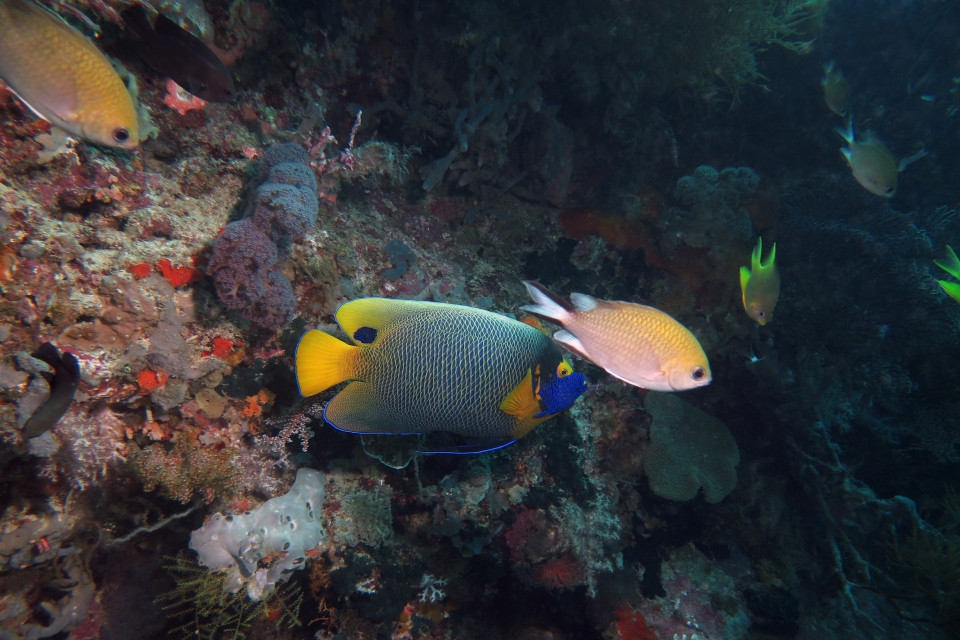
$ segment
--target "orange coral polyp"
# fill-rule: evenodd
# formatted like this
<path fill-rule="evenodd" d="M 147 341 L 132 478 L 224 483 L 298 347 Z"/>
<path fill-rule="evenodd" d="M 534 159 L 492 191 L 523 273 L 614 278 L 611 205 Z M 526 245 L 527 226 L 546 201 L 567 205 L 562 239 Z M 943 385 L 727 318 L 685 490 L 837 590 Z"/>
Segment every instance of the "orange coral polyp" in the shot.
<path fill-rule="evenodd" d="M 148 369 L 144 369 L 138 375 L 138 383 L 140 387 L 142 395 L 148 395 L 158 388 L 164 385 L 168 378 L 167 374 L 161 371 L 155 371 Z"/>
<path fill-rule="evenodd" d="M 157 267 L 161 273 L 175 288 L 189 283 L 198 278 L 199 274 L 198 270 L 192 267 L 180 266 L 173 266 L 171 262 L 165 258 L 157 262 Z"/>

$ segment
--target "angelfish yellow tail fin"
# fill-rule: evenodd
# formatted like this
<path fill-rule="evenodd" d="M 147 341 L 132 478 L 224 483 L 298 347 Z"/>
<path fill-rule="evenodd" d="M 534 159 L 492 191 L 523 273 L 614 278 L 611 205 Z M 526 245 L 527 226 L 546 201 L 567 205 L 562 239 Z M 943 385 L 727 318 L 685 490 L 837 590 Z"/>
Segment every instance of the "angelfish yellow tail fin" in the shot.
<path fill-rule="evenodd" d="M 300 392 L 304 396 L 311 396 L 351 378 L 354 370 L 354 362 L 360 348 L 349 345 L 323 331 L 312 330 L 306 332 L 300 339 L 295 351 L 295 373 Z"/>

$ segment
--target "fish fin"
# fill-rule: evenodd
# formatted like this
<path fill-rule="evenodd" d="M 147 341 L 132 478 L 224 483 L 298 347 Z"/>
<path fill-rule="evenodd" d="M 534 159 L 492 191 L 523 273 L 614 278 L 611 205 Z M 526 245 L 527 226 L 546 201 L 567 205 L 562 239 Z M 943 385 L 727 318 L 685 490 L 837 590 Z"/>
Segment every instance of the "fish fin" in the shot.
<path fill-rule="evenodd" d="M 921 149 L 921 150 L 907 157 L 902 159 L 898 164 L 898 171 L 901 172 L 911 164 L 929 155 L 929 152 L 925 149 Z"/>
<path fill-rule="evenodd" d="M 758 241 L 751 254 L 751 268 L 752 272 L 760 270 L 762 261 L 762 237 L 758 237 Z"/>
<path fill-rule="evenodd" d="M 43 342 L 32 355 L 34 357 L 44 362 L 54 369 L 61 364 L 61 356 L 60 352 L 54 344 L 50 342 Z"/>
<path fill-rule="evenodd" d="M 125 27 L 139 38 L 144 39 L 148 38 L 154 31 L 154 29 L 150 22 L 146 9 L 140 4 L 133 4 L 121 13 L 120 15 Z"/>
<path fill-rule="evenodd" d="M 749 268 L 745 266 L 740 266 L 740 284 L 742 293 L 745 294 L 746 289 L 752 274 Z"/>
<path fill-rule="evenodd" d="M 519 321 L 536 329 L 545 335 L 549 337 L 551 333 L 543 325 L 539 318 L 532 316 L 525 316 Z"/>
<path fill-rule="evenodd" d="M 511 438 L 520 439 L 526 435 L 541 424 L 548 421 L 554 417 L 557 413 L 551 413 L 547 415 L 531 416 L 527 418 L 519 419 L 516 425 L 511 429 L 510 434 Z"/>
<path fill-rule="evenodd" d="M 587 360 L 591 360 L 585 347 L 579 339 L 567 330 L 562 330 L 554 333 L 554 339 L 561 344 L 577 355 Z"/>
<path fill-rule="evenodd" d="M 161 13 L 159 13 L 153 27 L 158 36 L 170 38 L 179 38 L 183 32 L 190 33 L 185 29 L 181 28 L 178 24 Z"/>
<path fill-rule="evenodd" d="M 39 436 L 57 423 L 70 408 L 81 380 L 79 362 L 73 354 L 65 353 L 61 356 L 59 350 L 50 342 L 42 344 L 33 355 L 51 365 L 56 373 L 52 378 L 45 377 L 50 387 L 50 395 L 24 425 L 22 429 L 23 435 L 28 438 Z"/>
<path fill-rule="evenodd" d="M 399 435 L 392 413 L 383 403 L 372 384 L 362 381 L 353 381 L 325 406 L 323 414 L 324 420 L 338 430 L 358 434 Z"/>
<path fill-rule="evenodd" d="M 960 280 L 960 261 L 951 246 L 947 245 L 947 256 L 946 261 L 934 260 L 934 263 L 939 267 L 954 277 Z"/>
<path fill-rule="evenodd" d="M 562 324 L 569 320 L 574 312 L 574 307 L 554 294 L 538 283 L 530 281 L 523 281 L 530 297 L 537 304 L 520 306 L 521 309 L 538 317 Z"/>
<path fill-rule="evenodd" d="M 674 390 L 669 386 L 668 378 L 663 370 L 659 369 L 652 377 L 645 378 L 642 383 L 637 380 L 632 380 L 606 369 L 607 373 L 627 384 L 633 386 L 643 389 L 663 391 L 670 391 Z"/>
<path fill-rule="evenodd" d="M 578 293 L 571 293 L 571 302 L 578 311 L 583 312 L 588 312 L 593 310 L 599 306 L 600 301 L 590 295 Z"/>
<path fill-rule="evenodd" d="M 947 294 L 952 298 L 958 302 L 960 302 L 960 284 L 952 281 L 945 281 L 941 280 L 938 281 L 940 285 Z"/>
<path fill-rule="evenodd" d="M 846 147 L 842 147 L 840 150 L 841 154 L 845 160 L 848 164 L 848 165 L 852 167 L 852 153 L 850 149 Z"/>
<path fill-rule="evenodd" d="M 849 145 L 855 141 L 856 141 L 852 116 L 848 119 L 846 129 L 838 127 L 834 129 Z"/>
<path fill-rule="evenodd" d="M 439 454 L 456 455 L 471 455 L 495 451 L 506 447 L 516 442 L 517 438 L 504 438 L 506 439 L 487 440 L 473 444 L 453 446 L 447 449 L 425 450 L 414 450 L 415 453 L 431 455 Z"/>
<path fill-rule="evenodd" d="M 69 91 L 63 91 L 61 87 L 53 86 L 39 87 L 40 91 L 34 91 L 35 95 L 39 95 L 40 99 L 38 103 L 50 107 L 50 112 L 62 121 L 67 123 L 74 122 L 78 119 L 76 108 L 76 100 L 69 97 Z M 28 102 L 8 85 L 7 87 L 34 115 L 43 120 L 51 123 L 52 127 L 56 125 L 47 114 L 45 114 Z"/>
<path fill-rule="evenodd" d="M 374 330 L 379 334 L 382 328 L 399 318 L 435 305 L 437 303 L 400 300 L 381 298 L 360 298 L 340 304 L 335 314 L 336 321 L 348 336 L 356 343 L 355 333 L 362 328 L 369 328 Z"/>
<path fill-rule="evenodd" d="M 507 414 L 515 416 L 520 420 L 531 417 L 542 410 L 540 404 L 534 392 L 533 383 L 533 374 L 531 369 L 528 369 L 527 373 L 521 381 L 504 399 L 500 404 L 499 409 Z"/>
<path fill-rule="evenodd" d="M 310 396 L 321 392 L 350 378 L 352 374 L 352 363 L 358 348 L 347 344 L 331 335 L 319 330 L 310 330 L 302 335 L 295 350 L 295 374 L 301 395 Z"/>
<path fill-rule="evenodd" d="M 757 244 L 753 251 L 751 258 L 751 274 L 756 274 L 768 272 L 775 266 L 776 248 L 776 244 L 774 244 L 765 262 L 762 256 L 762 237 L 759 237 Z"/>
<path fill-rule="evenodd" d="M 774 243 L 768 256 L 766 261 L 761 263 L 761 267 L 766 270 L 769 270 L 775 267 L 776 249 L 776 243 Z"/>

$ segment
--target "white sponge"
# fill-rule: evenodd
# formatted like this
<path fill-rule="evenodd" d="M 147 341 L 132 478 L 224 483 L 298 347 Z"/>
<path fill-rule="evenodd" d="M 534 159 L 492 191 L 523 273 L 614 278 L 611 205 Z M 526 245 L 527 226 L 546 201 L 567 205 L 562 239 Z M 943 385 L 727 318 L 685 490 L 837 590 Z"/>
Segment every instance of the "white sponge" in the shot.
<path fill-rule="evenodd" d="M 287 580 L 293 571 L 303 568 L 307 551 L 315 548 L 327 537 L 319 518 L 325 497 L 325 476 L 315 469 L 301 468 L 290 491 L 283 496 L 271 499 L 253 511 L 241 516 L 215 514 L 202 527 L 191 534 L 189 547 L 198 553 L 201 564 L 214 571 L 226 571 L 229 575 L 224 590 L 233 594 L 245 585 L 250 599 L 258 601 L 270 593 L 278 581 Z"/>

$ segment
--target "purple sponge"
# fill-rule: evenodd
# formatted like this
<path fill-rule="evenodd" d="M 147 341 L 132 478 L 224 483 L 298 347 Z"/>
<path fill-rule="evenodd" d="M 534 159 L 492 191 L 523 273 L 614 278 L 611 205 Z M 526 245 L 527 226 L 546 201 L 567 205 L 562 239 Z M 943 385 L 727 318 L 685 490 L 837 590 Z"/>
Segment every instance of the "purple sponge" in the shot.
<path fill-rule="evenodd" d="M 270 146 L 264 153 L 260 171 L 262 183 L 253 193 L 244 218 L 230 223 L 214 243 L 213 255 L 206 270 L 213 279 L 219 297 L 226 306 L 240 311 L 242 316 L 262 327 L 274 330 L 280 329 L 292 319 L 296 304 L 292 286 L 279 269 L 289 256 L 289 245 L 313 226 L 318 212 L 317 185 L 312 169 L 307 165 L 308 157 L 304 149 L 292 144 Z"/>

